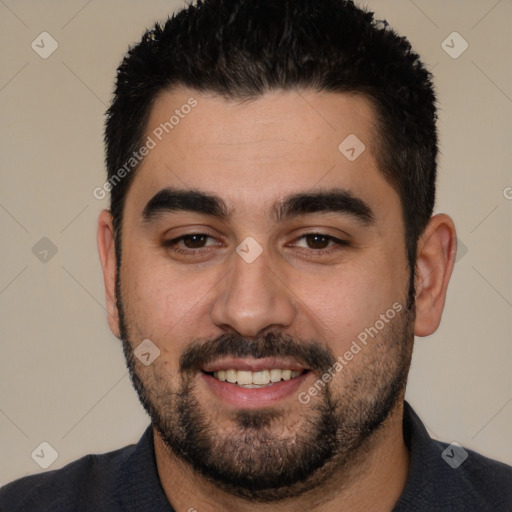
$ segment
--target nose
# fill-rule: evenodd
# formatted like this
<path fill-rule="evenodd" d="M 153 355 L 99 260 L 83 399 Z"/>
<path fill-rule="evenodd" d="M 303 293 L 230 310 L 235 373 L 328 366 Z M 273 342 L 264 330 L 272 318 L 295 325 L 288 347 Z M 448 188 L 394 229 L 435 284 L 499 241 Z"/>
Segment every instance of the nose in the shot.
<path fill-rule="evenodd" d="M 283 278 L 273 269 L 269 268 L 269 262 L 264 251 L 255 261 L 248 263 L 237 254 L 233 255 L 233 265 L 225 278 L 219 283 L 211 312 L 212 321 L 220 328 L 227 331 L 236 331 L 236 334 L 247 337 L 256 337 L 264 331 L 271 329 L 289 327 L 293 322 L 296 315 L 296 308 L 293 300 L 293 293 L 286 285 Z"/>

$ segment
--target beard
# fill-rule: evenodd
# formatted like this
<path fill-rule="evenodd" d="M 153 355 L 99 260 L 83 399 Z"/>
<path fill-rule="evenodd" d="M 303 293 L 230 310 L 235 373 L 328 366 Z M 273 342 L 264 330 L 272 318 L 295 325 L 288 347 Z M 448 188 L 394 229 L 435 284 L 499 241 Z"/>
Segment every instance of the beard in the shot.
<path fill-rule="evenodd" d="M 336 486 L 341 487 L 356 473 L 361 457 L 368 452 L 379 430 L 403 398 L 412 355 L 414 310 L 406 307 L 357 356 L 362 364 L 347 363 L 308 405 L 298 402 L 294 405 L 253 410 L 242 410 L 220 413 L 199 400 L 196 391 L 197 375 L 205 364 L 224 356 L 261 358 L 284 356 L 295 360 L 315 374 L 315 382 L 335 364 L 336 358 L 328 348 L 317 340 L 304 340 L 271 332 L 256 339 L 227 334 L 212 340 L 197 340 L 189 345 L 180 356 L 178 373 L 173 375 L 157 360 L 147 367 L 140 364 L 134 354 L 137 339 L 144 339 L 134 332 L 124 309 L 118 281 L 116 289 L 121 337 L 125 357 L 132 382 L 142 404 L 159 434 L 170 456 L 179 458 L 219 489 L 239 498 L 266 503 L 299 496 L 330 481 L 337 475 Z"/>

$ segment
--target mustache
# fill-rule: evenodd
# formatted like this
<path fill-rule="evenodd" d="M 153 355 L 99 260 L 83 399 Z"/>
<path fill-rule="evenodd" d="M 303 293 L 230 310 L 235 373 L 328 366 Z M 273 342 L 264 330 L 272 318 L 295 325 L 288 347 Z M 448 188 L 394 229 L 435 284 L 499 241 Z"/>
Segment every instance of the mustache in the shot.
<path fill-rule="evenodd" d="M 231 334 L 224 334 L 212 340 L 206 341 L 196 341 L 186 348 L 179 360 L 180 372 L 193 372 L 198 371 L 207 364 L 225 356 L 230 356 L 239 358 L 250 357 L 257 359 L 269 357 L 282 357 L 291 358 L 311 370 L 322 372 L 334 365 L 336 359 L 329 349 L 317 341 L 309 341 L 297 340 L 292 337 L 269 332 L 263 336 L 254 339 L 250 339 Z"/>

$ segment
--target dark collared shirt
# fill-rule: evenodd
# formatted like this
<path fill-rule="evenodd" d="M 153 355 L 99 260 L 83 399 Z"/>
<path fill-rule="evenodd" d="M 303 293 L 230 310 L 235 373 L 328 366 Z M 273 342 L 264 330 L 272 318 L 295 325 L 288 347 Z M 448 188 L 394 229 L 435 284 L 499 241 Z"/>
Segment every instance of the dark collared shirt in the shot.
<path fill-rule="evenodd" d="M 153 432 L 150 425 L 137 445 L 132 445 L 103 455 L 88 455 L 60 469 L 25 477 L 0 488 L 0 512 L 174 512 L 165 495 L 158 476 L 153 444 Z M 410 451 L 410 468 L 405 490 L 392 512 L 512 512 L 512 467 L 484 457 L 472 451 L 448 445 L 431 439 L 421 421 L 406 401 L 404 411 L 404 439 Z M 186 510 L 196 508 L 192 499 Z"/>

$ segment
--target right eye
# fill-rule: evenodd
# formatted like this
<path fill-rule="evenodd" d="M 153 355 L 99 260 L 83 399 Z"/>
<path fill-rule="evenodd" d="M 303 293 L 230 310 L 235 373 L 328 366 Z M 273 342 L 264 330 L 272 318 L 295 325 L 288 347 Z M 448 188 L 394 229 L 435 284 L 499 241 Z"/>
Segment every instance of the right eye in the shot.
<path fill-rule="evenodd" d="M 201 233 L 195 233 L 193 234 L 184 235 L 171 240 L 165 241 L 163 245 L 181 254 L 193 255 L 195 253 L 203 253 L 206 251 L 198 251 L 199 249 L 203 249 L 210 246 L 219 246 L 220 244 L 217 240 L 217 242 L 206 245 L 205 244 L 208 239 L 215 240 L 214 238 L 207 234 Z"/>

